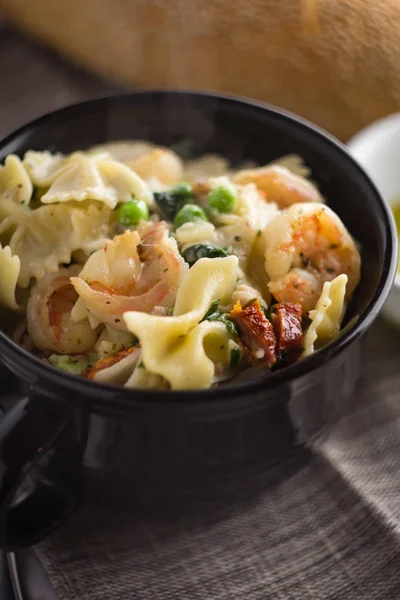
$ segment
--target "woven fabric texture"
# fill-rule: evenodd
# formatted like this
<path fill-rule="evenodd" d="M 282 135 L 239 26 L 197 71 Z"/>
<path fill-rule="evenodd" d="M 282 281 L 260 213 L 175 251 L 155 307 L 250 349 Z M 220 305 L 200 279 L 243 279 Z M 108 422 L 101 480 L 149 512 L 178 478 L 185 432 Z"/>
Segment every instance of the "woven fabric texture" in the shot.
<path fill-rule="evenodd" d="M 35 550 L 45 567 L 60 600 L 159 600 L 270 600 L 384 600 L 400 598 L 400 375 L 399 371 L 400 339 L 381 321 L 373 329 L 366 340 L 363 383 L 348 412 L 320 443 L 309 451 L 300 452 L 294 461 L 279 466 L 280 476 L 273 485 L 262 486 L 255 496 L 235 502 L 227 509 L 216 506 L 199 515 L 186 515 L 179 519 L 154 521 L 143 518 L 128 522 L 123 515 L 114 516 L 103 510 L 82 510 L 61 530 Z"/>

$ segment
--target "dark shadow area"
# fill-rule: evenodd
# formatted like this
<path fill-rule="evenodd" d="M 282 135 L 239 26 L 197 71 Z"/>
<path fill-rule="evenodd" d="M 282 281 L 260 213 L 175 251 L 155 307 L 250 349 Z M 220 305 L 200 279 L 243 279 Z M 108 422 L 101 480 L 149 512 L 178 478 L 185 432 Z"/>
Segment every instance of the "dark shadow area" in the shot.
<path fill-rule="evenodd" d="M 99 95 L 120 91 L 115 87 L 70 64 L 56 54 L 38 43 L 3 25 L 0 30 L 0 138 L 27 122 L 43 114 L 60 107 Z"/>

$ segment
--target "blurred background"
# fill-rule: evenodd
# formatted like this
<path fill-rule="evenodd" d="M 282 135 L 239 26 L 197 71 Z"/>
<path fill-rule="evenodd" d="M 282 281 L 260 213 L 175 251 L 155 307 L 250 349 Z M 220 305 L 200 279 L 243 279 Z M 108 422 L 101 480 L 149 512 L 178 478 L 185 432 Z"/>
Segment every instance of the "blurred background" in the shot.
<path fill-rule="evenodd" d="M 369 122 L 400 109 L 400 0 L 244 0 L 72 0 L 0 0 L 0 137 L 27 120 L 57 107 L 99 94 L 143 87 L 166 87 L 214 90 L 248 96 L 278 105 L 303 115 L 345 140 Z"/>
<path fill-rule="evenodd" d="M 110 92 L 117 89 L 87 72 L 73 66 L 49 49 L 7 25 L 3 22 L 0 26 L 0 139 L 24 123 L 44 113 L 65 105 L 103 93 Z"/>

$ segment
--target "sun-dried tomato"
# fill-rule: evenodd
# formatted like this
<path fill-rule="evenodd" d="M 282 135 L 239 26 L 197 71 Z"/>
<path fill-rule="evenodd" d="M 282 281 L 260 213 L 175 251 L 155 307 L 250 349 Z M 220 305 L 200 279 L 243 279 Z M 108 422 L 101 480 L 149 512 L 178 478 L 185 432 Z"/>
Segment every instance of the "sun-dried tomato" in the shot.
<path fill-rule="evenodd" d="M 258 299 L 241 308 L 240 302 L 236 304 L 229 314 L 229 318 L 235 323 L 240 333 L 239 342 L 249 363 L 254 367 L 271 368 L 276 361 L 276 340 L 271 322 L 266 318 Z"/>
<path fill-rule="evenodd" d="M 277 343 L 277 354 L 279 360 L 283 360 L 286 364 L 290 364 L 296 361 L 300 356 L 304 349 L 304 339 L 302 327 L 302 308 L 300 304 L 287 304 L 281 303 L 274 306 L 271 318 Z"/>

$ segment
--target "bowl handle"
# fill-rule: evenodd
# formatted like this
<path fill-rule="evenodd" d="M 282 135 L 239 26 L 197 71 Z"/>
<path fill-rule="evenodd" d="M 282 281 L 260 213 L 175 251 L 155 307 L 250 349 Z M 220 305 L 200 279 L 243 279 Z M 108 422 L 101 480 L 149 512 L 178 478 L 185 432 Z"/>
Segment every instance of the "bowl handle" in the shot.
<path fill-rule="evenodd" d="M 39 457 L 49 451 L 71 420 L 72 412 L 65 403 L 33 392 L 21 400 L 0 420 L 0 547 L 11 550 L 32 545 L 41 540 L 60 524 L 75 506 L 76 502 L 72 494 L 47 478 L 30 481 L 26 477 L 28 472 Z"/>

